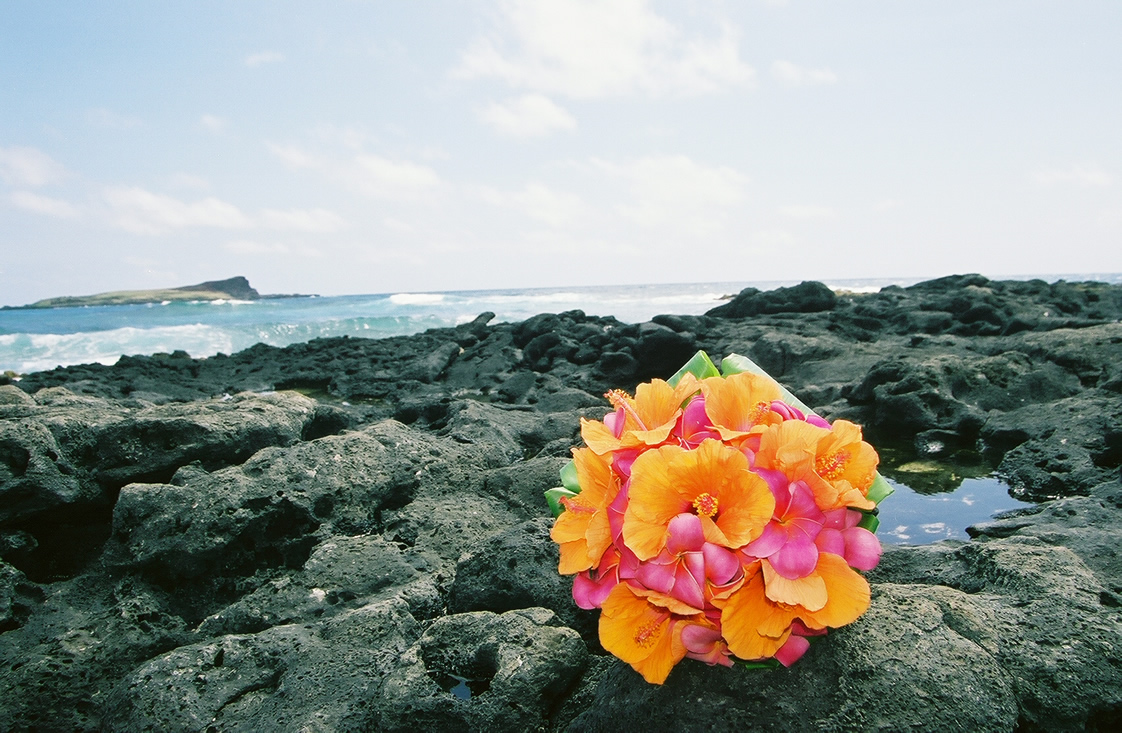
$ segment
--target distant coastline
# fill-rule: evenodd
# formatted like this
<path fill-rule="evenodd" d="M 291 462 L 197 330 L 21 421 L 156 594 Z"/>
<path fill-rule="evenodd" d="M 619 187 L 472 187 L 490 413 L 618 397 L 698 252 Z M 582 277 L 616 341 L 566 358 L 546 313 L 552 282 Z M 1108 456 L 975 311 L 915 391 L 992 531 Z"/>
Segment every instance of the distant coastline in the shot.
<path fill-rule="evenodd" d="M 85 296 L 63 296 L 44 299 L 24 306 L 2 306 L 3 310 L 32 309 L 158 303 L 169 301 L 253 300 L 310 297 L 302 294 L 270 294 L 262 295 L 250 285 L 248 279 L 243 276 L 237 276 L 223 280 L 203 282 L 199 284 L 166 289 L 115 291 Z"/>

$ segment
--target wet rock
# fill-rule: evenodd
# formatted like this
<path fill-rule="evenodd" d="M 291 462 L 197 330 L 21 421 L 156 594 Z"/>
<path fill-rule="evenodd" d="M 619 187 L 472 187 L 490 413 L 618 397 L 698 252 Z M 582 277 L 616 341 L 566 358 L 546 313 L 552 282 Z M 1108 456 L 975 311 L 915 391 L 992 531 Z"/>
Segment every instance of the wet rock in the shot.
<path fill-rule="evenodd" d="M 107 552 L 115 565 L 155 572 L 169 581 L 218 571 L 226 573 L 266 566 L 301 567 L 315 542 L 312 533 L 324 522 L 345 529 L 374 525 L 382 510 L 407 504 L 415 492 L 426 463 L 431 461 L 431 439 L 422 439 L 397 423 L 387 423 L 363 432 L 329 437 L 300 445 L 287 452 L 277 448 L 263 450 L 241 466 L 201 475 L 178 486 L 167 484 L 131 484 L 123 488 L 113 514 L 113 530 Z"/>
<path fill-rule="evenodd" d="M 764 314 L 787 313 L 809 313 L 833 310 L 838 298 L 831 289 L 819 282 L 806 281 L 798 285 L 762 292 L 754 288 L 746 288 L 728 303 L 709 310 L 705 315 L 723 318 L 742 318 Z"/>
<path fill-rule="evenodd" d="M 185 404 L 172 404 L 141 410 L 129 419 L 108 426 L 96 434 L 94 450 L 97 456 L 95 472 L 100 483 L 119 486 L 134 481 L 166 481 L 178 467 L 196 461 L 210 470 L 243 462 L 259 450 L 268 446 L 289 445 L 301 439 L 305 426 L 316 417 L 316 407 L 313 401 L 293 391 L 261 395 L 241 394 L 229 398 Z"/>
<path fill-rule="evenodd" d="M 556 545 L 548 538 L 553 521 L 546 516 L 522 523 L 490 539 L 474 552 L 458 562 L 448 601 L 449 613 L 483 610 L 501 612 L 524 608 L 544 607 L 552 610 L 564 625 L 579 631 L 586 639 L 596 640 L 598 613 L 578 609 L 572 597 L 572 578 L 558 575 L 559 552 Z"/>
<path fill-rule="evenodd" d="M 559 625 L 551 612 L 544 609 L 526 609 L 500 614 L 480 612 L 451 615 L 436 620 L 402 658 L 403 666 L 388 676 L 372 706 L 377 729 L 386 731 L 451 730 L 523 731 L 543 729 L 554 706 L 587 665 L 588 654 L 577 632 Z"/>
<path fill-rule="evenodd" d="M 199 731 L 204 730 L 370 730 L 367 706 L 381 676 L 394 667 L 417 633 L 416 625 L 402 603 L 391 601 L 364 607 L 317 626 L 282 625 L 254 635 L 230 635 L 199 644 L 185 646 L 146 662 L 126 677 L 107 699 L 102 726 L 111 730 Z"/>

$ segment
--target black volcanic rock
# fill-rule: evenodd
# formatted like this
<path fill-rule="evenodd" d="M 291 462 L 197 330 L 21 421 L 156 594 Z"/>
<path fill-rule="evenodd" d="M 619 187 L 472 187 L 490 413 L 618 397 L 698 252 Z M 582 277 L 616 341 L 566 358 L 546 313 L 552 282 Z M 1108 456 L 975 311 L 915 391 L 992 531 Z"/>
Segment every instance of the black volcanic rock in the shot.
<path fill-rule="evenodd" d="M 1122 715 L 1122 623 L 1122 529 L 1122 288 L 1098 283 L 1005 282 L 967 274 L 864 295 L 832 292 L 815 282 L 768 293 L 746 291 L 716 313 L 698 317 L 663 315 L 638 325 L 572 311 L 491 326 L 492 313 L 465 325 L 388 339 L 331 338 L 196 360 L 181 353 L 123 357 L 116 365 L 79 365 L 0 381 L 0 730 L 618 730 L 621 725 L 662 729 L 1115 730 Z M 669 376 L 699 347 L 718 359 L 731 351 L 751 356 L 822 415 L 861 422 L 871 440 L 916 458 L 962 456 L 997 469 L 1019 497 L 1041 503 L 969 529 L 972 541 L 887 549 L 870 578 L 874 603 L 866 616 L 820 641 L 792 669 L 711 668 L 687 659 L 657 688 L 598 647 L 596 613 L 577 610 L 560 575 L 543 494 L 579 440 L 579 419 L 604 416 L 604 391 Z"/>
<path fill-rule="evenodd" d="M 790 313 L 809 313 L 833 310 L 836 304 L 837 297 L 831 289 L 819 282 L 807 281 L 795 286 L 778 288 L 770 291 L 762 292 L 754 288 L 747 288 L 743 290 L 727 304 L 710 309 L 705 315 L 725 318 L 741 318 L 763 314 Z"/>

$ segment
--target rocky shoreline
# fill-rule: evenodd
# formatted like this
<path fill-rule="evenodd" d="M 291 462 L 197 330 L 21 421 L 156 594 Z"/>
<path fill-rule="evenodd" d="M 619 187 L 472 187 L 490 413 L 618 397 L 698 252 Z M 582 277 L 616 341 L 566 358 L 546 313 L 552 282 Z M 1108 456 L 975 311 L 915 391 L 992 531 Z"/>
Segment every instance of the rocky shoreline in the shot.
<path fill-rule="evenodd" d="M 196 360 L 182 353 L 123 358 L 113 366 L 82 364 L 0 383 L 0 730 L 609 730 L 621 722 L 654 730 L 734 729 L 1113 730 L 1122 722 L 1122 482 L 1122 288 L 1098 283 L 999 282 L 968 274 L 865 295 L 837 295 L 817 282 L 762 294 L 750 289 L 702 317 L 664 315 L 636 325 L 573 311 L 491 326 L 489 313 L 464 326 L 381 340 L 330 339 Z M 904 446 L 918 458 L 986 462 L 1036 507 L 970 529 L 972 541 L 888 549 L 872 573 L 873 605 L 868 615 L 817 644 L 790 670 L 723 669 L 686 661 L 658 688 L 598 648 L 595 615 L 576 608 L 557 569 L 544 500 L 578 435 L 579 416 L 602 417 L 603 391 L 670 374 L 697 350 L 748 355 L 825 416 L 861 422 L 873 444 Z"/>

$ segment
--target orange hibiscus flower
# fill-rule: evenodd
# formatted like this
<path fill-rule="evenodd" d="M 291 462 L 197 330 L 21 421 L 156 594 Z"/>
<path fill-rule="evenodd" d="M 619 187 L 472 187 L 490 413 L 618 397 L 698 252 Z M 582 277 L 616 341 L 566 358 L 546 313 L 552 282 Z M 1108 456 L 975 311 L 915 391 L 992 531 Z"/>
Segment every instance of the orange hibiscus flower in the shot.
<path fill-rule="evenodd" d="M 612 390 L 605 395 L 617 409 L 602 421 L 593 421 L 581 417 L 581 435 L 588 447 L 598 454 L 603 455 L 621 449 L 656 447 L 667 441 L 682 411 L 683 404 L 700 389 L 697 380 L 692 374 L 687 373 L 674 388 L 664 381 L 659 379 L 638 385 L 634 399 L 622 390 Z"/>
<path fill-rule="evenodd" d="M 789 420 L 769 427 L 761 434 L 759 448 L 755 457 L 755 468 L 780 471 L 793 481 L 804 480 L 812 490 L 818 507 L 824 511 L 845 507 L 871 510 L 876 505 L 867 499 L 866 495 L 875 478 L 878 457 L 872 446 L 862 440 L 860 427 L 846 420 L 837 420 L 829 430 L 800 420 Z"/>
<path fill-rule="evenodd" d="M 599 626 L 599 636 L 603 648 L 630 665 L 650 683 L 662 684 L 674 666 L 685 657 L 688 651 L 681 639 L 682 628 L 677 617 L 666 608 L 653 604 L 626 583 L 619 583 L 603 602 Z"/>
<path fill-rule="evenodd" d="M 671 445 L 648 451 L 638 457 L 632 467 L 628 506 L 625 512 L 622 531 L 624 541 L 640 560 L 648 560 L 658 554 L 666 545 L 671 520 L 683 513 L 695 513 L 700 518 L 705 541 L 731 549 L 737 549 L 759 537 L 774 511 L 775 499 L 764 480 L 750 471 L 743 453 L 716 440 L 707 439 L 694 451 Z"/>
<path fill-rule="evenodd" d="M 566 509 L 556 518 L 550 537 L 560 545 L 559 574 L 571 574 L 597 567 L 606 549 L 611 545 L 612 539 L 607 508 L 620 492 L 619 478 L 612 472 L 609 457 L 599 456 L 587 448 L 573 449 L 573 457 L 581 490 L 580 494 L 560 500 Z"/>
<path fill-rule="evenodd" d="M 764 427 L 782 422 L 783 417 L 771 410 L 771 403 L 782 398 L 778 385 L 771 379 L 747 372 L 724 377 L 713 377 L 702 380 L 701 389 L 705 399 L 705 409 L 714 427 L 725 441 L 735 442 L 754 432 L 760 432 Z"/>
<path fill-rule="evenodd" d="M 745 567 L 748 580 L 725 599 L 715 599 L 713 603 L 722 605 L 721 620 L 722 632 L 732 653 L 743 659 L 755 660 L 773 657 L 791 635 L 793 623 L 798 620 L 809 629 L 815 631 L 839 627 L 853 622 L 867 610 L 870 604 L 870 588 L 865 578 L 849 567 L 841 557 L 828 553 L 820 553 L 818 567 L 810 577 L 789 582 L 765 568 L 766 560 Z M 772 585 L 775 577 L 787 582 Z M 813 611 L 802 603 L 817 607 Z"/>

